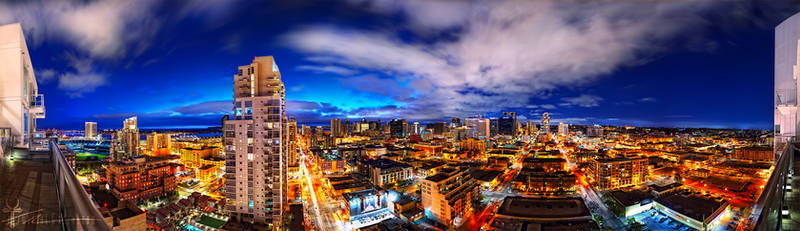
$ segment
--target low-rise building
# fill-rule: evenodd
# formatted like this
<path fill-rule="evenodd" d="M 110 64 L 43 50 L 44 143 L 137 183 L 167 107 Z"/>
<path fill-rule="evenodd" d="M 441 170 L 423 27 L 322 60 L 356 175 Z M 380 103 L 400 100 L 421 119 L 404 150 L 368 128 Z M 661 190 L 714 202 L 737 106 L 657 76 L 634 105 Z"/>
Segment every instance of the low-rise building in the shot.
<path fill-rule="evenodd" d="M 141 201 L 167 195 L 175 191 L 176 181 L 173 169 L 169 158 L 142 156 L 132 160 L 112 162 L 106 170 L 107 177 L 109 188 L 113 195 L 122 200 Z"/>
<path fill-rule="evenodd" d="M 375 160 L 366 161 L 364 165 L 368 170 L 368 177 L 373 184 L 381 186 L 383 185 L 396 183 L 402 181 L 411 180 L 413 177 L 413 169 L 411 165 L 387 159 L 379 159 Z"/>

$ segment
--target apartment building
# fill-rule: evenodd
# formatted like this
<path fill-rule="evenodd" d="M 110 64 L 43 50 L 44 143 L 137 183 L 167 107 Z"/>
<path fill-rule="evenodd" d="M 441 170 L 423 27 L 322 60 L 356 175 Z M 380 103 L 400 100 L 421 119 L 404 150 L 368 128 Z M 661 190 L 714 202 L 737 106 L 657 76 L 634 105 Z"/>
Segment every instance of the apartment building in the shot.
<path fill-rule="evenodd" d="M 469 168 L 464 167 L 458 168 L 446 168 L 439 170 L 437 174 L 423 179 L 420 184 L 422 203 L 426 216 L 440 223 L 447 225 L 452 225 L 457 218 L 466 218 L 472 206 L 472 201 L 478 193 L 478 185 L 469 172 Z"/>
<path fill-rule="evenodd" d="M 30 139 L 36 130 L 37 124 L 36 120 L 45 118 L 44 96 L 38 92 L 38 85 L 21 26 L 17 24 L 0 25 L 0 154 L 6 148 L 14 147 L 27 148 Z"/>
<path fill-rule="evenodd" d="M 227 200 L 227 210 L 231 212 L 232 218 L 241 221 L 249 221 L 272 225 L 274 229 L 281 225 L 284 207 L 288 208 L 287 195 L 288 154 L 286 117 L 285 112 L 285 91 L 280 72 L 272 56 L 255 57 L 251 64 L 238 67 L 238 73 L 233 76 L 234 90 L 233 115 L 223 120 L 224 141 L 226 157 L 226 184 L 225 196 Z"/>
<path fill-rule="evenodd" d="M 108 185 L 112 194 L 121 200 L 142 201 L 166 195 L 175 191 L 176 181 L 175 173 L 169 158 L 145 156 L 141 156 L 129 160 L 112 162 L 106 170 Z"/>
<path fill-rule="evenodd" d="M 595 184 L 594 185 L 600 189 L 605 190 L 638 185 L 646 183 L 649 176 L 649 172 L 647 168 L 648 160 L 647 158 L 639 156 L 629 156 L 631 157 L 601 158 L 595 159 L 591 162 L 589 167 L 590 175 Z"/>

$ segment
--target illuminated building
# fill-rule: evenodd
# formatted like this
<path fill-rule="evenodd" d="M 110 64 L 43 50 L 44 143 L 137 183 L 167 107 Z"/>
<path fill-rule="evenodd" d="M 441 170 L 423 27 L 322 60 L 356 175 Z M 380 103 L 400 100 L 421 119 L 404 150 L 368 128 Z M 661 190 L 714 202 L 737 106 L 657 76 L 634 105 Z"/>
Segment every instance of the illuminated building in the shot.
<path fill-rule="evenodd" d="M 527 135 L 532 136 L 533 136 L 537 135 L 538 131 L 536 126 L 536 122 L 532 120 L 528 120 L 527 122 L 526 120 L 526 129 Z"/>
<path fill-rule="evenodd" d="M 382 192 L 372 188 L 348 193 L 343 193 L 343 197 L 345 202 L 345 206 L 346 210 L 345 219 L 351 222 L 365 215 L 371 215 L 379 211 L 384 210 L 388 213 L 387 206 L 387 196 Z M 380 222 L 380 220 L 375 220 L 374 223 Z M 385 219 L 392 217 L 388 216 Z"/>
<path fill-rule="evenodd" d="M 320 169 L 323 173 L 328 174 L 338 172 L 342 172 L 346 170 L 346 163 L 343 157 L 338 150 L 334 149 L 311 149 L 311 152 L 315 154 L 313 156 L 316 161 L 316 164 Z"/>
<path fill-rule="evenodd" d="M 640 156 L 630 156 L 632 157 L 602 158 L 594 159 L 589 165 L 589 169 L 590 176 L 594 181 L 594 185 L 599 188 L 605 190 L 618 188 L 622 187 L 639 185 L 647 182 L 649 174 L 648 168 L 647 167 L 648 159 Z"/>
<path fill-rule="evenodd" d="M 586 129 L 586 135 L 589 137 L 602 137 L 603 135 L 603 127 L 599 125 L 596 124 L 592 126 L 588 126 Z"/>
<path fill-rule="evenodd" d="M 518 158 L 519 150 L 515 148 L 495 148 L 497 149 L 492 149 L 488 151 L 485 155 L 487 157 L 505 157 L 510 159 L 511 160 L 515 160 Z"/>
<path fill-rule="evenodd" d="M 85 128 L 84 137 L 88 139 L 92 139 L 96 138 L 97 134 L 97 123 L 95 122 L 85 122 Z"/>
<path fill-rule="evenodd" d="M 504 199 L 487 230 L 495 231 L 508 230 L 599 230 L 598 226 L 592 219 L 592 215 L 589 209 L 581 198 L 539 198 L 519 196 L 509 196 Z"/>
<path fill-rule="evenodd" d="M 387 159 L 379 159 L 375 160 L 368 160 L 364 165 L 368 170 L 368 177 L 374 185 L 382 186 L 387 184 L 401 182 L 399 181 L 411 180 L 413 176 L 413 169 L 411 165 L 406 164 Z"/>
<path fill-rule="evenodd" d="M 297 128 L 297 123 L 295 118 L 291 117 L 288 121 L 287 126 L 288 146 L 289 144 L 288 151 L 288 166 L 299 166 L 299 161 L 300 159 L 298 151 L 298 144 L 297 135 L 298 137 Z"/>
<path fill-rule="evenodd" d="M 390 134 L 394 137 L 407 137 L 408 132 L 407 127 L 407 123 L 405 119 L 394 119 L 389 122 L 390 132 Z"/>
<path fill-rule="evenodd" d="M 756 146 L 752 147 L 743 147 L 734 149 L 731 157 L 732 159 L 752 161 L 757 161 L 770 162 L 774 160 L 775 156 L 772 147 L 761 147 Z"/>
<path fill-rule="evenodd" d="M 544 112 L 542 116 L 542 119 L 540 133 L 543 134 L 550 134 L 550 126 L 549 121 L 550 123 L 550 117 L 548 112 Z"/>
<path fill-rule="evenodd" d="M 533 193 L 573 193 L 576 189 L 576 176 L 570 172 L 566 172 L 566 160 L 559 158 L 544 158 L 528 157 L 522 160 L 522 168 L 519 173 L 515 176 L 512 182 L 514 189 L 518 191 Z"/>
<path fill-rule="evenodd" d="M 117 131 L 116 136 L 112 145 L 112 153 L 114 161 L 119 161 L 128 159 L 132 157 L 137 157 L 139 153 L 138 149 L 140 140 L 139 131 L 137 124 L 137 117 L 133 116 L 124 120 L 122 129 Z"/>
<path fill-rule="evenodd" d="M 414 149 L 422 151 L 421 152 L 421 153 L 427 156 L 432 155 L 440 155 L 442 152 L 442 148 L 443 150 L 442 144 L 436 143 L 417 143 L 419 144 L 414 144 L 412 145 Z"/>
<path fill-rule="evenodd" d="M 466 118 L 464 121 L 464 125 L 471 129 L 475 132 L 475 136 L 479 138 L 480 139 L 485 139 L 489 137 L 490 133 L 490 124 L 488 119 L 481 118 L 481 115 L 477 115 L 470 118 Z"/>
<path fill-rule="evenodd" d="M 344 132 L 341 119 L 332 119 L 330 122 L 331 135 L 335 137 L 340 137 L 344 136 Z"/>
<path fill-rule="evenodd" d="M 170 134 L 161 134 L 153 132 L 152 133 L 147 135 L 146 140 L 146 149 L 152 152 L 161 149 L 165 149 L 169 150 L 171 146 L 171 139 Z"/>
<path fill-rule="evenodd" d="M 483 140 L 469 138 L 471 139 L 465 139 L 460 142 L 459 145 L 460 150 L 472 152 L 475 155 L 483 155 L 486 149 L 485 146 L 485 141 Z"/>
<path fill-rule="evenodd" d="M 420 184 L 422 203 L 425 213 L 427 217 L 443 224 L 452 225 L 458 217 L 465 218 L 469 215 L 469 212 L 472 207 L 472 202 L 478 191 L 478 185 L 469 172 L 469 168 L 464 167 L 458 168 L 446 168 L 439 170 L 437 174 L 423 179 Z"/>
<path fill-rule="evenodd" d="M 179 150 L 181 164 L 188 168 L 199 168 L 206 165 L 210 164 L 215 165 L 219 165 L 215 162 L 217 162 L 220 156 L 220 149 L 216 147 L 206 146 L 191 146 L 189 147 L 184 147 Z"/>
<path fill-rule="evenodd" d="M 20 24 L 9 24 L 0 26 L 0 70 L 0 119 L 0 140 L 0 154 L 7 148 L 11 146 L 21 148 L 27 148 L 30 139 L 36 131 L 37 124 L 36 120 L 45 118 L 44 96 L 38 93 L 38 86 L 24 36 Z"/>
<path fill-rule="evenodd" d="M 146 156 L 142 156 L 123 161 L 117 161 L 110 163 L 106 171 L 106 176 L 111 193 L 121 200 L 143 201 L 167 195 L 175 191 L 176 181 L 174 172 L 171 166 L 170 159 Z"/>
<path fill-rule="evenodd" d="M 205 165 L 201 167 L 196 169 L 196 178 L 199 180 L 204 181 L 208 181 L 213 180 L 216 176 L 217 167 L 213 165 Z"/>
<path fill-rule="evenodd" d="M 498 118 L 498 134 L 501 135 L 512 136 L 516 136 L 517 132 L 517 117 L 516 112 L 502 112 L 502 114 L 500 118 Z"/>
<path fill-rule="evenodd" d="M 568 127 L 569 125 L 565 123 L 561 122 L 559 122 L 558 127 L 558 135 L 563 136 L 567 136 L 568 134 Z"/>
<path fill-rule="evenodd" d="M 728 202 L 702 196 L 695 194 L 687 194 L 675 192 L 670 192 L 656 198 L 652 207 L 671 218 L 688 226 L 696 230 L 716 230 L 717 226 L 721 225 L 723 219 L 730 216 L 730 205 Z"/>
<path fill-rule="evenodd" d="M 238 67 L 238 73 L 233 76 L 234 84 L 234 107 L 233 116 L 223 122 L 223 129 L 226 158 L 225 193 L 227 209 L 232 214 L 231 218 L 240 221 L 251 221 L 273 225 L 273 227 L 280 227 L 283 221 L 284 207 L 288 208 L 288 164 L 288 152 L 286 143 L 285 98 L 285 90 L 278 67 L 271 56 L 256 57 L 251 64 Z"/>

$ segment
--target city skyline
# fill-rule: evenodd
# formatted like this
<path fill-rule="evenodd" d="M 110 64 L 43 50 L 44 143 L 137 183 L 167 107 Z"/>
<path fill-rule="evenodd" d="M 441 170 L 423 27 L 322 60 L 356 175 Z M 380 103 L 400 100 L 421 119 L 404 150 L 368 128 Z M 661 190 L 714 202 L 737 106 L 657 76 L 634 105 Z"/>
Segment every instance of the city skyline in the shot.
<path fill-rule="evenodd" d="M 258 56 L 272 55 L 281 67 L 287 91 L 287 115 L 296 117 L 299 123 L 326 124 L 331 118 L 380 119 L 404 118 L 410 121 L 438 121 L 477 114 L 498 118 L 502 111 L 516 111 L 521 121 L 540 118 L 542 112 L 550 112 L 554 123 L 647 126 L 771 129 L 770 109 L 774 26 L 800 8 L 791 2 L 769 4 L 688 2 L 670 3 L 559 4 L 550 2 L 518 6 L 532 10 L 507 23 L 513 27 L 502 29 L 496 25 L 506 19 L 491 14 L 510 7 L 503 4 L 473 4 L 365 1 L 271 4 L 256 2 L 164 4 L 146 0 L 134 10 L 123 11 L 127 4 L 83 3 L 2 3 L 0 23 L 20 22 L 27 37 L 40 88 L 49 95 L 50 116 L 39 123 L 41 128 L 80 129 L 85 121 L 96 121 L 100 129 L 115 128 L 126 117 L 139 116 L 142 128 L 220 126 L 220 117 L 231 110 L 230 78 L 238 65 Z M 529 42 L 500 40 L 513 34 L 527 39 L 540 33 L 557 34 L 564 39 Z M 583 50 L 569 61 L 548 59 L 548 54 Z M 98 26 L 91 23 L 94 18 L 114 16 L 108 25 Z M 442 20 L 427 20 L 437 9 L 443 10 Z M 634 9 L 639 13 L 613 17 L 618 11 Z M 454 13 L 463 9 L 473 13 L 463 17 Z M 253 20 L 263 17 L 277 17 L 281 21 Z M 44 12 L 54 12 L 48 17 L 31 17 Z M 603 26 L 617 23 L 632 23 L 623 27 Z M 379 59 L 369 57 L 373 54 L 392 54 Z M 358 42 L 358 47 L 346 46 L 348 41 Z M 601 9 L 590 14 L 588 7 Z"/>

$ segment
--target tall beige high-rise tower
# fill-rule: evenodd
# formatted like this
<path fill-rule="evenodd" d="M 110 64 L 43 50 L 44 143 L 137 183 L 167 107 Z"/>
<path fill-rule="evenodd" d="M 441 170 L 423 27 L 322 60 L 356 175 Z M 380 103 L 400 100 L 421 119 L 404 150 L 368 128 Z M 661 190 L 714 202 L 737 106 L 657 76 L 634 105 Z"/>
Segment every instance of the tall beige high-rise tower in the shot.
<path fill-rule="evenodd" d="M 232 214 L 232 218 L 242 221 L 251 221 L 272 225 L 273 229 L 280 227 L 284 210 L 287 205 L 287 152 L 287 130 L 285 112 L 285 90 L 278 67 L 271 56 L 256 57 L 250 65 L 239 66 L 238 73 L 234 75 L 234 106 L 233 115 L 223 122 L 224 141 L 226 154 L 226 177 L 225 195 L 227 202 L 227 208 Z"/>
<path fill-rule="evenodd" d="M 137 157 L 139 153 L 138 146 L 139 148 L 140 136 L 138 126 L 138 120 L 136 116 L 125 119 L 123 122 L 123 128 L 116 132 L 116 136 L 112 144 L 113 156 L 113 161 L 120 161 L 128 159 L 132 157 Z"/>
<path fill-rule="evenodd" d="M 97 134 L 97 123 L 95 122 L 85 122 L 85 138 L 89 139 L 93 139 L 96 138 Z"/>

